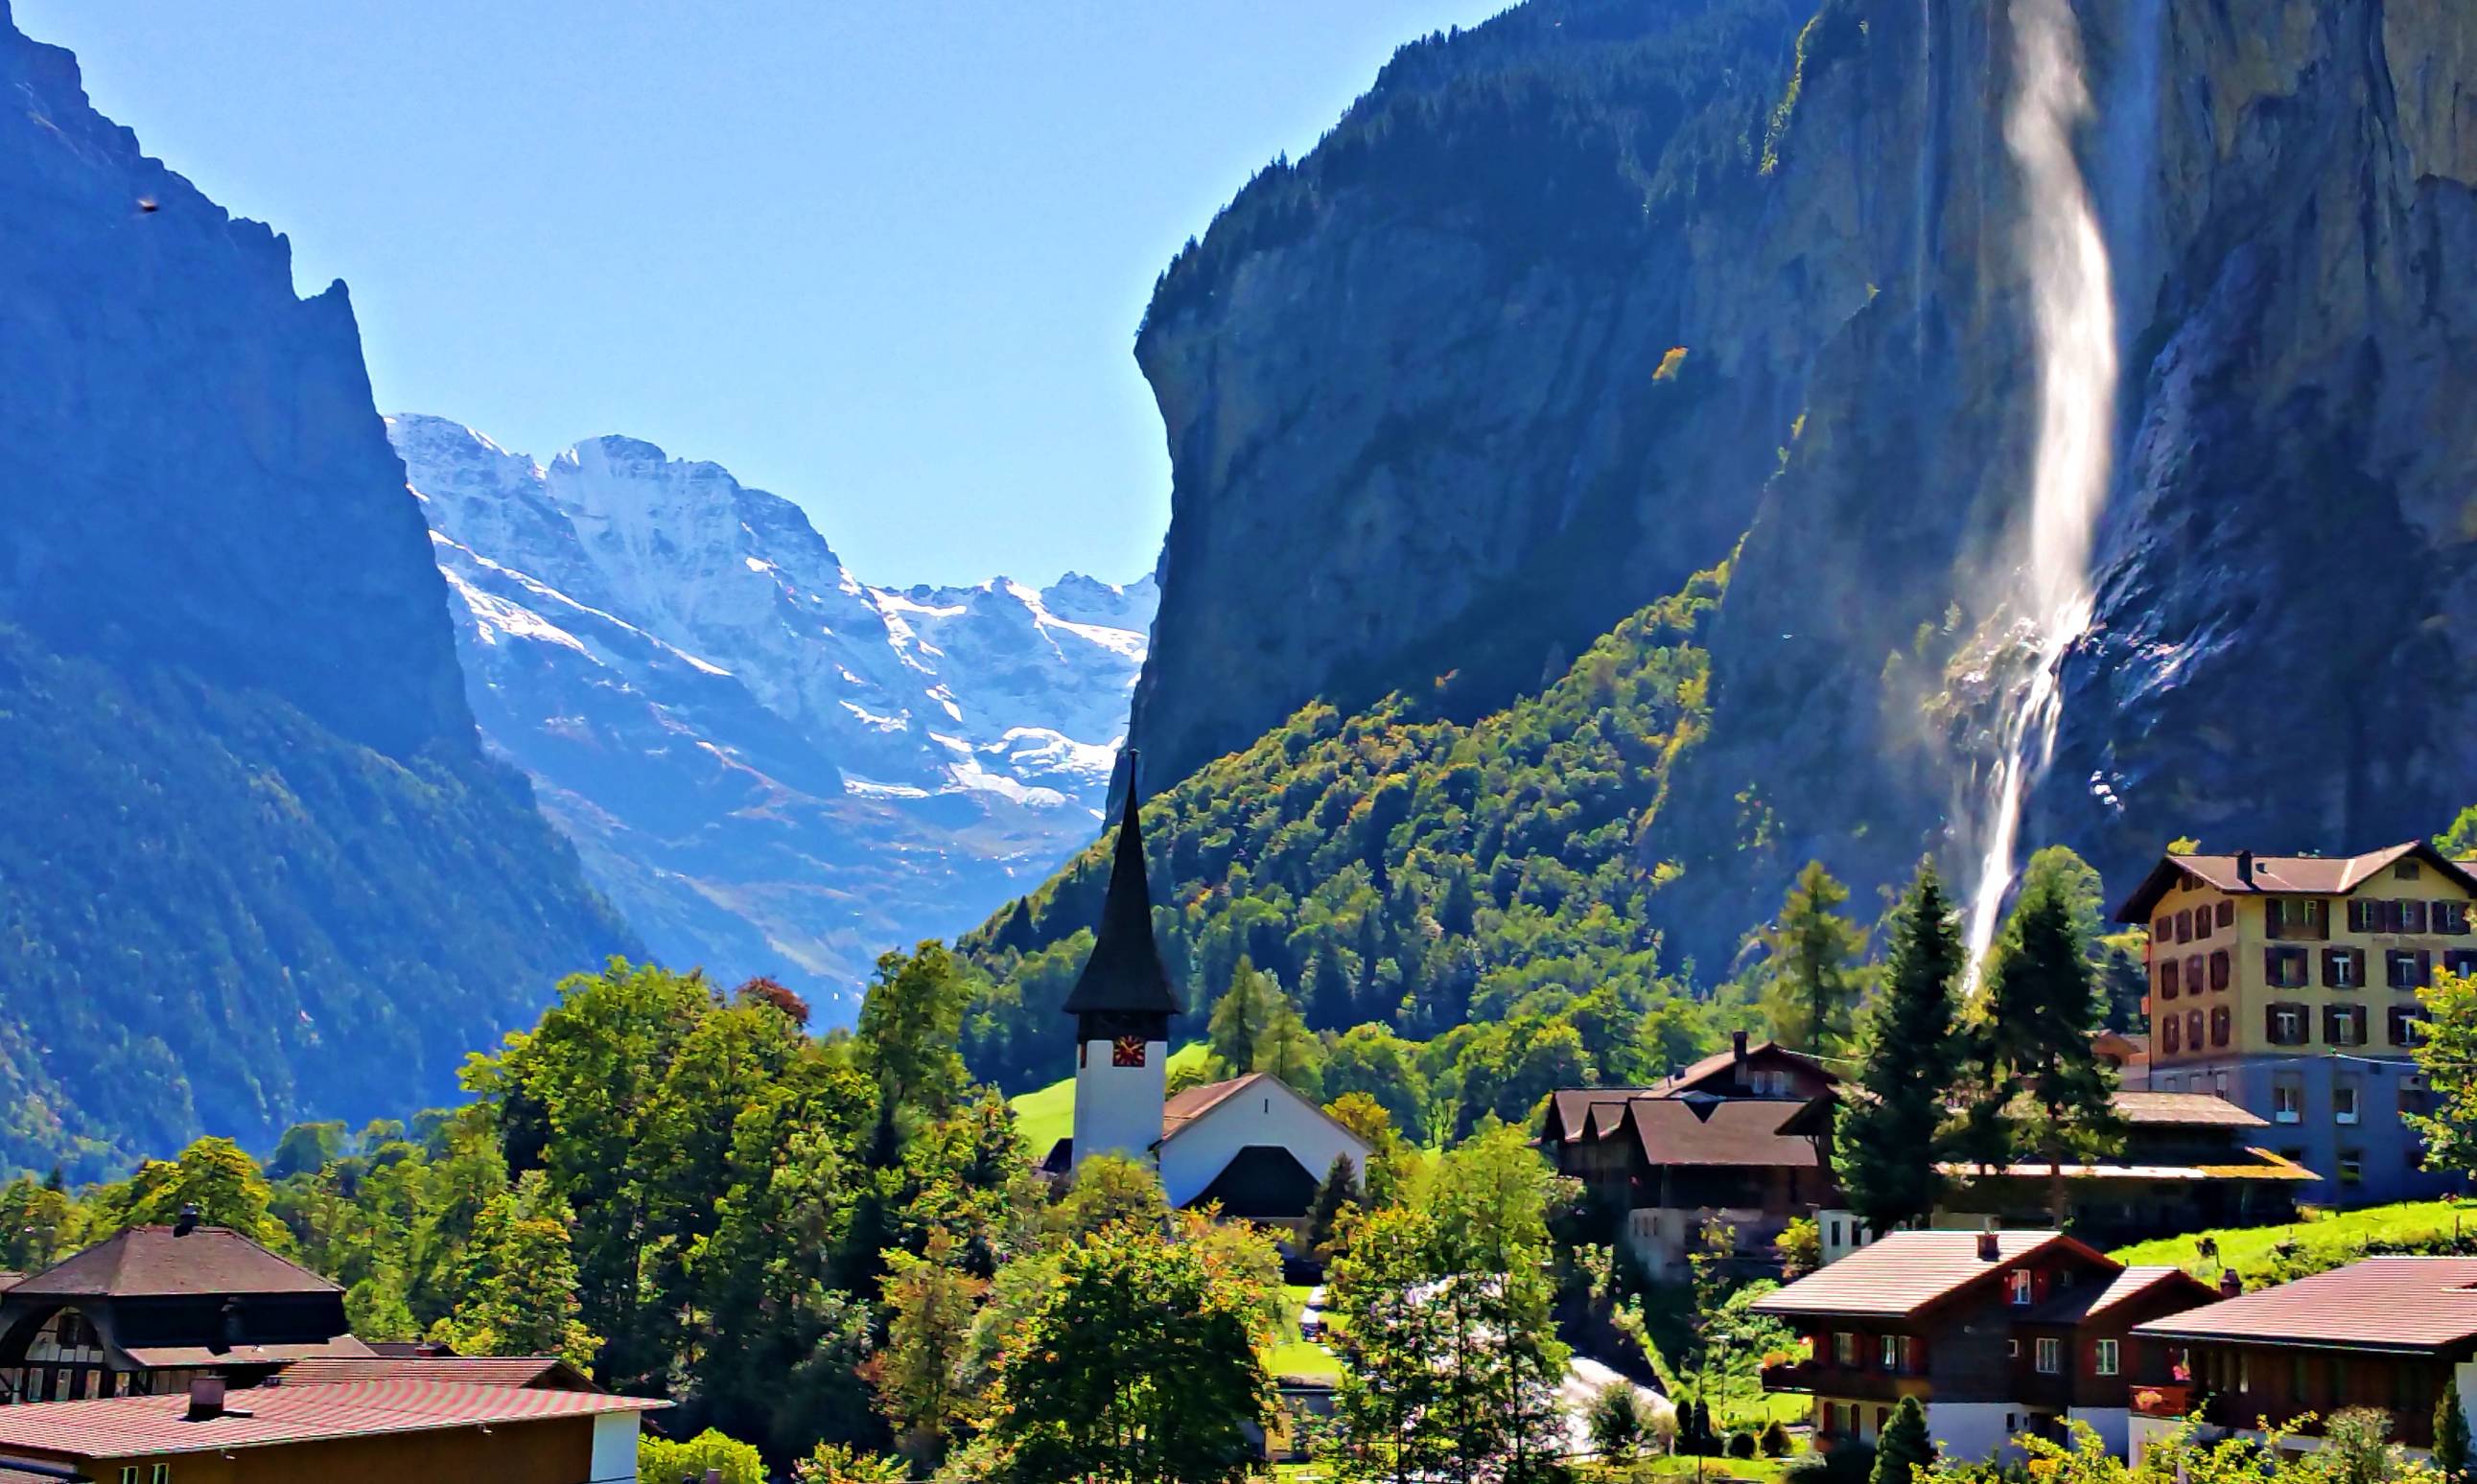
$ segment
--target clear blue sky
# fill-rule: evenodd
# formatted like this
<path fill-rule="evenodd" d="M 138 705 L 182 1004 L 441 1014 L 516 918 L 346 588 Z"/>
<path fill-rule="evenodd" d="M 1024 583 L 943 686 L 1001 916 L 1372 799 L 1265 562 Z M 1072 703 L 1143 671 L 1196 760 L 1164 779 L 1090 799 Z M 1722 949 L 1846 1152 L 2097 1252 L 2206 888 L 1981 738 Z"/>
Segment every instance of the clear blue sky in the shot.
<path fill-rule="evenodd" d="M 874 582 L 1048 580 L 1069 566 L 1119 581 L 1150 570 L 1167 518 L 1168 472 L 1158 419 L 1129 350 L 1157 272 L 1255 169 L 1281 151 L 1302 155 L 1405 39 L 1500 11 L 1506 0 L 738 0 L 713 4 L 544 0 L 13 0 L 20 30 L 77 51 L 95 103 L 221 204 L 288 234 L 305 292 L 341 276 L 352 287 L 381 408 L 448 414 L 538 458 L 597 433 L 631 433 L 802 502 L 849 565 Z"/>

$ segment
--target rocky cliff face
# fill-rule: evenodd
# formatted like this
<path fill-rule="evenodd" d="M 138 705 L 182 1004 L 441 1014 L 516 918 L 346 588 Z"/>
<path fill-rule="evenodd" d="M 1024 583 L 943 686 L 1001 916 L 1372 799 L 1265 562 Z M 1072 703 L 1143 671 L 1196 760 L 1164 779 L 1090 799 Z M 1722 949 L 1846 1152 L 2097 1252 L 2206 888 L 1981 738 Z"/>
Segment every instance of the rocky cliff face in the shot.
<path fill-rule="evenodd" d="M 1676 862 L 1652 909 L 1688 950 L 1724 953 L 1810 854 L 1870 885 L 1933 849 L 1968 880 L 1996 731 L 2018 674 L 2022 531 L 2038 446 L 2039 379 L 2023 236 L 2055 203 L 2030 196 L 2007 136 L 2023 6 L 1897 0 L 1532 3 L 1474 32 L 1409 47 L 1314 156 L 1262 175 L 1163 279 L 1138 350 L 1167 425 L 1176 481 L 1163 602 L 1133 724 L 1156 786 L 1253 737 L 1310 697 L 1353 705 L 1392 688 L 1446 712 L 1481 711 L 1527 689 L 1613 620 L 1743 543 L 1713 641 L 1712 726 L 1640 823 L 1642 863 Z M 2268 0 L 2237 15 L 2214 0 L 2085 0 L 2074 8 L 2094 111 L 2073 140 L 2108 245 L 2122 366 L 2114 480 L 2096 533 L 2094 623 L 2065 657 L 2064 725 L 2024 836 L 2075 844 L 2117 880 L 2171 834 L 2273 849 L 2360 849 L 2431 829 L 2468 792 L 2472 430 L 2449 410 L 2471 391 L 2469 235 L 2477 226 L 2477 12 L 2347 0 Z"/>
<path fill-rule="evenodd" d="M 205 1128 L 259 1140 L 297 1116 L 398 1113 L 448 1094 L 462 1053 L 534 1017 L 557 976 L 636 943 L 580 880 L 573 856 L 535 813 L 521 780 L 481 755 L 422 523 L 374 409 L 343 285 L 296 300 L 285 241 L 261 224 L 232 219 L 88 105 L 72 57 L 19 36 L 0 11 L 0 1164 L 61 1158 L 88 1173 L 141 1150 L 159 1152 Z"/>
<path fill-rule="evenodd" d="M 444 418 L 404 415 L 388 421 L 460 606 L 459 643 L 484 735 L 532 777 L 548 813 L 580 847 L 594 881 L 624 908 L 662 957 L 731 979 L 767 973 L 822 1001 L 823 1020 L 846 1019 L 879 952 L 961 930 L 1089 840 L 1095 831 L 1152 612 L 1152 581 L 1120 587 L 1074 575 L 1041 590 L 1001 579 L 971 589 L 868 587 L 849 572 L 795 505 L 638 440 L 605 436 L 539 463 Z"/>

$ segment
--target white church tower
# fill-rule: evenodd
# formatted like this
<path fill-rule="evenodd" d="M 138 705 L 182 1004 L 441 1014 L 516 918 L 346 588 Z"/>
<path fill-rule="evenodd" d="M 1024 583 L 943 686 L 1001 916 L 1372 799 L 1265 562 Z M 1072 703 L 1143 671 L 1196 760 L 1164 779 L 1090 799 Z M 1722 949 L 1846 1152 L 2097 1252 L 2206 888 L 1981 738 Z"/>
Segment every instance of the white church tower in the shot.
<path fill-rule="evenodd" d="M 1091 954 L 1063 1009 L 1076 1018 L 1077 1061 L 1071 1152 L 1073 1166 L 1103 1151 L 1147 1161 L 1163 1133 L 1169 1020 L 1183 1010 L 1160 956 L 1153 933 L 1144 853 L 1140 834 L 1135 752 L 1129 750 L 1123 810 L 1111 876 Z"/>

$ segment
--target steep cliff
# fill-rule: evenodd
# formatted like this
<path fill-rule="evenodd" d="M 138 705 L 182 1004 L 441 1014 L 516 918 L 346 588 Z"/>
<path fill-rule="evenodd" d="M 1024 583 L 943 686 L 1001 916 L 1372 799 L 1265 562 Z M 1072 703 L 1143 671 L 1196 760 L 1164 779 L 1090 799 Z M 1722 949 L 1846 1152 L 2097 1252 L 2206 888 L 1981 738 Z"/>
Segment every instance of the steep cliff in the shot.
<path fill-rule="evenodd" d="M 532 778 L 547 813 L 580 848 L 591 880 L 620 905 L 662 958 L 734 980 L 763 972 L 813 998 L 822 1026 L 848 1021 L 878 953 L 963 928 L 1088 842 L 1096 828 L 1152 610 L 1150 579 L 1122 588 L 1073 575 L 1043 590 L 1001 579 L 970 589 L 872 587 L 853 576 L 795 505 L 637 439 L 599 437 L 540 464 L 447 419 L 408 414 L 388 420 L 457 601 L 458 644 L 485 737 Z"/>
<path fill-rule="evenodd" d="M 1156 788 L 1247 742 L 1312 698 L 1352 708 L 1394 689 L 1445 715 L 1478 714 L 1528 691 L 1623 614 L 1737 549 L 1736 571 L 1710 635 L 1712 726 L 1638 814 L 1638 865 L 1663 881 L 1646 908 L 1678 949 L 1724 954 L 1810 854 L 1870 887 L 1933 849 L 1968 883 L 1988 830 L 1987 776 L 2022 679 L 2025 518 L 2040 446 L 2041 365 L 2026 237 L 2052 225 L 2059 202 L 2027 189 L 2015 138 L 2023 14 L 2037 3 L 1537 0 L 1476 31 L 1408 47 L 1313 156 L 1264 172 L 1163 278 L 1138 348 L 1163 412 L 1176 478 L 1163 606 L 1132 728 Z M 2093 620 L 2064 658 L 2062 728 L 2022 837 L 2076 845 L 2115 879 L 2174 833 L 2271 848 L 2359 848 L 2430 829 L 2461 802 L 2477 752 L 2468 680 L 2477 434 L 2465 418 L 2477 288 L 2464 272 L 2477 226 L 2477 12 L 2361 0 L 2087 0 L 2069 10 L 2092 107 L 2071 137 L 2106 242 L 2121 377 L 2113 481 L 2095 533 Z"/>
<path fill-rule="evenodd" d="M 0 10 L 0 1164 L 63 1158 L 84 1172 L 213 1129 L 260 1140 L 298 1116 L 398 1113 L 447 1093 L 463 1051 L 534 1016 L 557 976 L 635 945 L 622 924 L 582 885 L 573 855 L 536 814 L 521 779 L 482 757 L 423 525 L 375 411 L 344 287 L 297 300 L 285 241 L 261 224 L 232 219 L 87 104 L 72 57 L 17 34 Z"/>

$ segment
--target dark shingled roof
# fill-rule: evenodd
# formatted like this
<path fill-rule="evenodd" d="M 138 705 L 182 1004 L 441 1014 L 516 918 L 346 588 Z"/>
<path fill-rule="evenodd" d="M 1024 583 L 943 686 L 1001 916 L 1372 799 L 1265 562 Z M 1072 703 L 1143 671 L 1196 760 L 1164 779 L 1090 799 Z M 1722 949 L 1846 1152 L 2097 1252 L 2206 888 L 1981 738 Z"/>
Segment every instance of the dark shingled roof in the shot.
<path fill-rule="evenodd" d="M 1184 1010 L 1163 966 L 1153 933 L 1136 779 L 1135 753 L 1130 749 L 1124 804 L 1112 873 L 1092 951 L 1063 1008 L 1068 1014 L 1108 1013 L 1176 1015 Z"/>
<path fill-rule="evenodd" d="M 1811 1139 L 1780 1133 L 1780 1127 L 1803 1106 L 1775 1100 L 1716 1100 L 1694 1098 L 1644 1098 L 1627 1105 L 1644 1156 L 1652 1166 L 1704 1166 L 1815 1168 L 1820 1163 L 1816 1146 Z"/>
<path fill-rule="evenodd" d="M 142 1225 L 127 1229 L 12 1286 L 11 1297 L 142 1297 L 340 1293 L 340 1286 L 270 1251 L 238 1233 L 223 1227 L 201 1225 L 182 1235 L 173 1226 Z"/>
<path fill-rule="evenodd" d="M 1734 1048 L 1714 1052 L 1684 1068 L 1652 1092 L 1658 1096 L 1678 1096 L 1722 1074 L 1731 1072 L 1741 1059 L 1750 1067 L 1759 1062 L 1777 1063 L 1807 1072 L 1830 1086 L 1841 1079 L 1819 1060 L 1768 1040 L 1750 1045 L 1741 1057 Z"/>
<path fill-rule="evenodd" d="M 2455 1256 L 2374 1256 L 2347 1266 L 2135 1326 L 2135 1335 L 2173 1340 L 2236 1341 L 2271 1345 L 2414 1351 L 2452 1350 L 2477 1337 L 2477 1258 Z"/>
<path fill-rule="evenodd" d="M 2145 924 L 2158 902 L 2189 873 L 2210 888 L 2232 895 L 2348 895 L 2401 859 L 2414 857 L 2471 893 L 2477 893 L 2477 879 L 2464 863 L 2456 863 L 2420 839 L 2351 857 L 2253 855 L 2251 880 L 2242 878 L 2238 855 L 2165 855 L 2116 912 L 2117 922 Z"/>
<path fill-rule="evenodd" d="M 2164 1284 L 2185 1289 L 2188 1296 L 2207 1304 L 2218 1298 L 2217 1291 L 2176 1267 L 2162 1265 L 2129 1266 L 2103 1283 L 2080 1283 L 2021 1315 L 2025 1323 L 2074 1324 Z"/>

